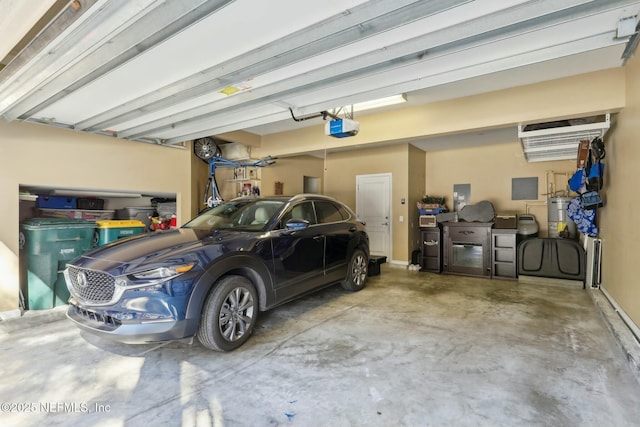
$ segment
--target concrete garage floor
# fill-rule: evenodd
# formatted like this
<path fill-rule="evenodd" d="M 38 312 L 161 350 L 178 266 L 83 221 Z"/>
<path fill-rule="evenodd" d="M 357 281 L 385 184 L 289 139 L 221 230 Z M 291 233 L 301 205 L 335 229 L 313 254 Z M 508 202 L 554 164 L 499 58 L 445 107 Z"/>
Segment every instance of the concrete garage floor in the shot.
<path fill-rule="evenodd" d="M 0 424 L 8 426 L 57 426 L 80 425 L 105 426 L 434 426 L 446 425 L 465 426 L 631 426 L 640 424 L 640 388 L 623 354 L 585 289 L 524 284 L 513 281 L 491 280 L 406 271 L 384 265 L 382 275 L 370 278 L 369 286 L 361 293 L 348 293 L 335 286 L 262 315 L 254 335 L 240 350 L 225 354 L 208 351 L 197 343 L 132 346 L 107 342 L 80 332 L 56 310 L 48 315 L 0 322 L 0 400 L 3 404 Z"/>

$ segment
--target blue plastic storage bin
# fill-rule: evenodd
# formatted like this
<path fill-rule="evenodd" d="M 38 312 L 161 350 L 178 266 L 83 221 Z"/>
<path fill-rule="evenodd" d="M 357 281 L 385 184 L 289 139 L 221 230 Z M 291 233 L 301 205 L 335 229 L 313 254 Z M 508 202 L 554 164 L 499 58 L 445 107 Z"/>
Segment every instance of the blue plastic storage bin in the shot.
<path fill-rule="evenodd" d="M 38 195 L 37 202 L 37 208 L 62 209 L 76 209 L 76 197 L 60 196 Z"/>

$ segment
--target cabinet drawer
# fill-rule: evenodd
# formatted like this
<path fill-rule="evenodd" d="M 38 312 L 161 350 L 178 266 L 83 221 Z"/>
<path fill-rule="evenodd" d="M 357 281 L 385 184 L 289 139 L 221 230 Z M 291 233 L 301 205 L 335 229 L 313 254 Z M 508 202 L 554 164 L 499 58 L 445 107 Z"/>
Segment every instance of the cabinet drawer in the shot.
<path fill-rule="evenodd" d="M 516 264 L 514 263 L 501 264 L 497 263 L 499 264 L 494 264 L 494 270 L 493 275 L 497 277 L 514 278 L 516 277 Z"/>
<path fill-rule="evenodd" d="M 438 256 L 440 252 L 440 242 L 436 240 L 423 240 L 423 255 L 426 256 Z"/>
<path fill-rule="evenodd" d="M 504 248 L 515 248 L 516 238 L 515 234 L 494 234 L 494 243 L 495 247 Z"/>
<path fill-rule="evenodd" d="M 487 230 L 479 227 L 449 227 L 448 233 L 449 239 L 453 242 L 459 242 L 463 243 L 468 242 L 482 242 L 488 237 Z"/>
<path fill-rule="evenodd" d="M 515 249 L 507 248 L 509 249 L 498 249 L 494 250 L 494 262 L 508 262 L 515 263 Z"/>
<path fill-rule="evenodd" d="M 425 270 L 436 272 L 440 272 L 441 270 L 440 263 L 440 259 L 437 257 L 423 257 L 422 260 L 423 260 L 422 269 Z"/>

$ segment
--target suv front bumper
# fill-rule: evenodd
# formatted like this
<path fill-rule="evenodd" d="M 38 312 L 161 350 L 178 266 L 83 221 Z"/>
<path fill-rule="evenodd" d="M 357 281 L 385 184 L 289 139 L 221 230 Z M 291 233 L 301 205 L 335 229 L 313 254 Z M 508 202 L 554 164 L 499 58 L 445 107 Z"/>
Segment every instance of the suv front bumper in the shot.
<path fill-rule="evenodd" d="M 69 302 L 67 317 L 83 330 L 95 335 L 107 338 L 119 342 L 132 344 L 171 341 L 189 338 L 194 334 L 188 326 L 190 322 L 186 320 L 180 320 L 171 315 L 153 318 L 144 318 L 149 313 L 130 311 L 113 310 L 121 307 L 83 307 L 72 297 Z"/>

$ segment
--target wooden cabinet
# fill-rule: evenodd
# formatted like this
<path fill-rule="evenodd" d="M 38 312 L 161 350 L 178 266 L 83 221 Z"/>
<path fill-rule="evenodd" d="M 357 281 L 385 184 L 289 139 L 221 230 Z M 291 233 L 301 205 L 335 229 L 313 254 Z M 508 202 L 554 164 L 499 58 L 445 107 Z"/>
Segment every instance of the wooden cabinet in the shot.
<path fill-rule="evenodd" d="M 491 230 L 494 223 L 474 222 L 442 222 L 443 258 L 443 272 L 449 273 L 475 276 L 482 277 L 491 277 Z"/>
<path fill-rule="evenodd" d="M 492 277 L 501 278 L 513 279 L 517 278 L 517 230 L 513 229 L 493 229 L 491 242 L 492 262 Z"/>
<path fill-rule="evenodd" d="M 442 270 L 442 255 L 441 234 L 441 230 L 439 226 L 431 228 L 421 228 L 422 255 L 421 262 L 421 271 L 440 273 Z"/>

